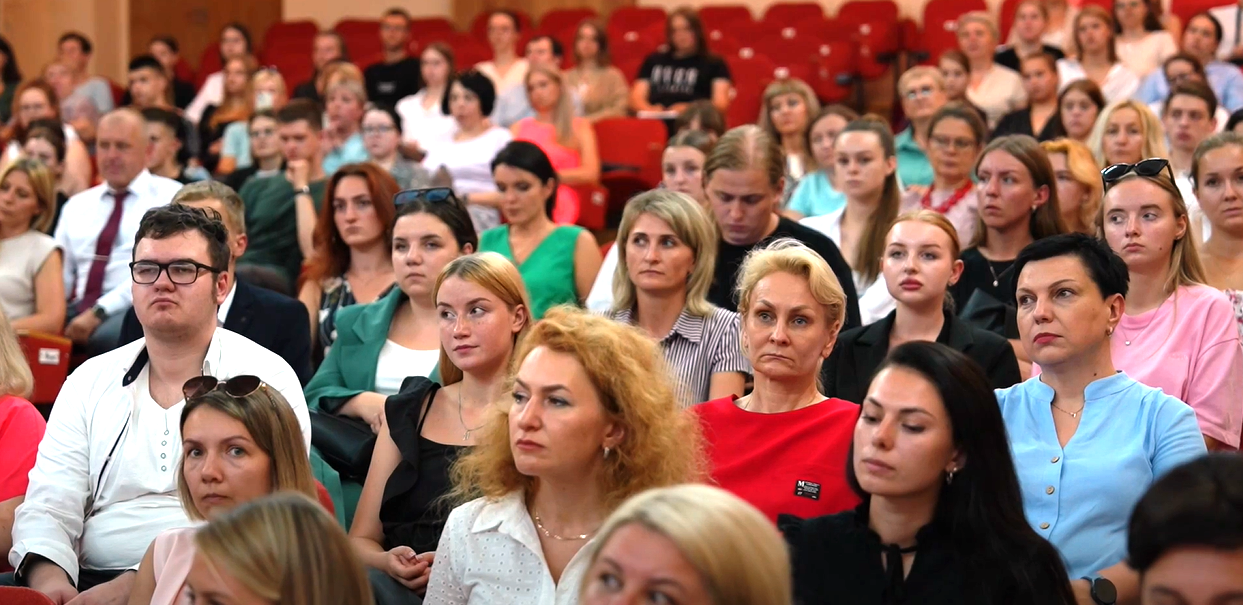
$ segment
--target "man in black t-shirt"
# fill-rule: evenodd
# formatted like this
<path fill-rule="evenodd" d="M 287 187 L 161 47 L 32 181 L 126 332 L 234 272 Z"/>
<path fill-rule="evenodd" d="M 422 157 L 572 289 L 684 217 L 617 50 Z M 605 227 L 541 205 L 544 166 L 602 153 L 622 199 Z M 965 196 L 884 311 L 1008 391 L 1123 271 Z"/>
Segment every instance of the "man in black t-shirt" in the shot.
<path fill-rule="evenodd" d="M 394 8 L 386 11 L 380 22 L 380 35 L 384 50 L 383 60 L 366 68 L 364 72 L 368 99 L 374 102 L 395 106 L 402 98 L 415 94 L 421 87 L 420 60 L 416 57 L 411 57 L 408 51 L 410 32 L 410 16 L 404 9 Z"/>

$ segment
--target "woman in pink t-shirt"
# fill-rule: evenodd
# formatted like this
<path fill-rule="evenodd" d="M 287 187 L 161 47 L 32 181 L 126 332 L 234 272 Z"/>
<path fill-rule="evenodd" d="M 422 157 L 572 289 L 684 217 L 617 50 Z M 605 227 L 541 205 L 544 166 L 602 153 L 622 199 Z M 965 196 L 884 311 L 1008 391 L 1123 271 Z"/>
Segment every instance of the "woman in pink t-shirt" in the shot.
<path fill-rule="evenodd" d="M 45 420 L 34 406 L 24 398 L 29 396 L 33 386 L 32 374 L 13 331 L 4 314 L 0 311 L 0 528 L 12 528 L 16 508 L 23 502 L 28 483 L 28 475 L 36 460 L 38 447 L 46 428 Z M 0 569 L 0 573 L 10 571 L 7 555 L 12 545 L 10 531 L 0 531 Z"/>
<path fill-rule="evenodd" d="M 1176 186 L 1167 159 L 1149 159 L 1138 163 L 1113 165 L 1102 172 L 1106 190 L 1102 212 L 1098 216 L 1097 225 L 1112 249 L 1126 261 L 1130 276 L 1124 316 L 1112 336 L 1111 350 L 1117 367 L 1139 382 L 1159 388 L 1191 405 L 1209 449 L 1238 449 L 1243 428 L 1243 354 L 1229 299 L 1220 291 L 1206 285 L 1207 276 L 1188 226 L 1188 209 Z"/>

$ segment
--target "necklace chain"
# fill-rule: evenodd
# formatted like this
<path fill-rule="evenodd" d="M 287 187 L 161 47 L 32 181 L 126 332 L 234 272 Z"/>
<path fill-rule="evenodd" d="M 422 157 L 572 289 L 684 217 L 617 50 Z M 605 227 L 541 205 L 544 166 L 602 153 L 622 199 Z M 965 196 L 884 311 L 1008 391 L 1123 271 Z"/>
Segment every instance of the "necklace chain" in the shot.
<path fill-rule="evenodd" d="M 464 431 L 462 439 L 464 441 L 469 441 L 472 432 L 481 428 L 486 424 L 486 421 L 482 424 L 473 428 L 467 426 L 464 420 L 463 412 L 462 393 L 463 388 L 461 382 L 459 382 L 458 405 L 458 410 L 459 421 Z"/>
<path fill-rule="evenodd" d="M 1066 410 L 1062 408 L 1055 403 L 1051 403 L 1052 407 L 1059 411 L 1072 417 L 1073 418 L 1077 418 L 1083 411 L 1086 404 L 1080 407 L 1079 410 L 1072 412 Z"/>
<path fill-rule="evenodd" d="M 1121 328 L 1121 324 L 1118 325 L 1118 331 L 1122 333 L 1124 340 L 1124 345 L 1129 346 L 1132 344 L 1132 340 L 1140 336 L 1154 323 L 1157 318 L 1157 311 L 1159 311 L 1169 297 L 1168 297 L 1153 311 L 1153 315 L 1149 320 L 1142 328 L 1132 336 L 1128 335 L 1125 330 Z"/>
<path fill-rule="evenodd" d="M 597 529 L 587 533 L 582 534 L 575 536 L 563 537 L 550 531 L 543 525 L 539 514 L 532 512 L 533 519 L 537 527 L 546 537 L 561 541 L 576 541 L 587 540 L 599 530 Z"/>

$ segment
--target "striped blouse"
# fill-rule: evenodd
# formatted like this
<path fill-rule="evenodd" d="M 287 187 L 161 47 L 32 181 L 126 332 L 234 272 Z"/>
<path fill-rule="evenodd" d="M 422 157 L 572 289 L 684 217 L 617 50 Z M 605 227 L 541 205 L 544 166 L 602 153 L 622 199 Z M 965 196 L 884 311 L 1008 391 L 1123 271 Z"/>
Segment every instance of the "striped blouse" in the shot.
<path fill-rule="evenodd" d="M 729 372 L 750 373 L 751 368 L 740 347 L 740 321 L 738 313 L 713 306 L 709 317 L 698 316 L 685 309 L 679 316 L 669 334 L 659 341 L 676 382 L 675 393 L 679 401 L 684 407 L 708 401 L 712 374 Z M 621 310 L 612 314 L 612 318 L 621 323 L 633 325 L 632 310 Z"/>

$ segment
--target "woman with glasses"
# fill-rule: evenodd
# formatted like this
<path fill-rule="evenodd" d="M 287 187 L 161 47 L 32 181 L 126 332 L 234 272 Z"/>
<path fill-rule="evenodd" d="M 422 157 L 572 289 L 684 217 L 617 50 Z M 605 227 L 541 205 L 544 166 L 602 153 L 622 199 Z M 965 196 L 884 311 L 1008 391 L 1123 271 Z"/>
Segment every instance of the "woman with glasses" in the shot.
<path fill-rule="evenodd" d="M 401 153 L 400 147 L 403 135 L 401 118 L 392 107 L 378 103 L 369 105 L 363 114 L 361 131 L 366 149 L 371 163 L 387 171 L 396 181 L 400 190 L 430 187 L 433 176 L 421 165 L 406 159 Z"/>
<path fill-rule="evenodd" d="M 1068 138 L 1062 138 L 1044 142 L 1040 145 L 1048 156 L 1056 178 L 1058 202 L 1062 220 L 1068 231 L 1095 235 L 1096 214 L 1099 210 L 1103 191 L 1098 167 L 1088 147 L 1081 142 Z"/>
<path fill-rule="evenodd" d="M 177 493 L 187 517 L 194 522 L 216 519 L 233 508 L 272 493 L 287 491 L 298 492 L 310 498 L 319 497 L 298 421 L 282 395 L 254 375 L 243 375 L 220 381 L 210 375 L 193 378 L 184 385 L 185 404 L 180 417 L 182 450 L 177 477 Z M 187 576 L 196 553 L 194 538 L 196 527 L 169 530 L 159 535 L 148 549 L 137 572 L 128 602 L 132 605 L 172 605 L 185 599 Z"/>
<path fill-rule="evenodd" d="M 1084 6 L 1074 19 L 1072 48 L 1068 50 L 1068 57 L 1057 62 L 1059 80 L 1063 87 L 1076 80 L 1089 79 L 1098 85 L 1107 101 L 1114 102 L 1132 97 L 1138 90 L 1141 78 L 1121 61 L 1115 43 L 1115 22 L 1108 11 L 1098 5 L 1090 4 Z"/>
<path fill-rule="evenodd" d="M 366 423 L 373 433 L 379 433 L 384 423 L 385 400 L 398 392 L 408 376 L 432 376 L 440 360 L 439 315 L 432 293 L 438 275 L 451 260 L 478 250 L 478 239 L 464 205 L 447 188 L 401 192 L 396 198 L 396 217 L 391 226 L 391 265 L 397 286 L 372 303 L 344 308 L 336 315 L 337 340 L 305 390 L 309 408 Z M 358 483 L 343 481 L 343 500 L 336 505 L 349 525 L 362 487 Z"/>
<path fill-rule="evenodd" d="M 1111 352 L 1111 333 L 1116 346 L 1128 291 L 1128 273 L 1126 265 L 1104 242 L 1076 232 L 1038 240 L 1025 248 L 1013 263 L 1017 277 L 1018 327 L 1023 348 L 1044 372 L 1010 388 L 996 391 L 1029 525 L 1061 552 L 1077 603 L 1137 603 L 1138 576 L 1126 563 L 1126 529 L 1134 505 L 1153 482 L 1169 470 L 1206 453 L 1191 408 L 1174 397 L 1126 372 Z"/>
<path fill-rule="evenodd" d="M 275 68 L 267 67 L 258 70 L 251 76 L 245 100 L 248 108 L 247 118 L 229 123 L 224 128 L 219 162 L 216 168 L 216 175 L 229 175 L 238 170 L 250 168 L 256 160 L 251 151 L 250 130 L 249 125 L 251 118 L 259 112 L 276 112 L 287 104 L 288 96 L 284 79 Z"/>
<path fill-rule="evenodd" d="M 1225 292 L 1232 304 L 1239 333 L 1243 337 L 1243 136 L 1231 132 L 1212 136 L 1198 146 L 1193 157 L 1191 173 L 1202 212 L 1211 227 L 1210 235 L 1202 247 L 1207 284 Z"/>
<path fill-rule="evenodd" d="M 59 334 L 64 326 L 67 307 L 63 274 L 63 250 L 50 234 L 57 207 L 54 180 L 49 170 L 36 160 L 22 158 L 0 171 L 0 313 L 8 318 L 16 329 Z"/>
<path fill-rule="evenodd" d="M 926 188 L 910 187 L 903 196 L 901 206 L 904 211 L 920 208 L 933 210 L 947 217 L 957 230 L 960 241 L 972 241 L 976 231 L 976 212 L 977 198 L 971 176 L 972 167 L 988 135 L 987 126 L 974 109 L 959 103 L 950 103 L 934 113 L 928 124 L 928 151 L 933 170 L 933 184 Z"/>
<path fill-rule="evenodd" d="M 1125 309 L 1112 338 L 1112 356 L 1117 367 L 1139 382 L 1157 388 L 1187 403 L 1195 411 L 1201 432 L 1209 449 L 1239 449 L 1243 420 L 1243 354 L 1230 300 L 1220 291 L 1207 285 L 1208 277 L 1190 230 L 1187 207 L 1175 184 L 1170 165 L 1166 159 L 1150 159 L 1134 164 L 1116 164 L 1102 172 L 1106 188 L 1102 212 L 1098 214 L 1097 228 L 1112 249 L 1125 261 L 1129 275 L 1129 289 L 1125 295 Z"/>
<path fill-rule="evenodd" d="M 1022 80 L 1015 71 L 995 63 L 994 56 L 1000 37 L 996 23 L 986 11 L 973 11 L 962 15 L 957 22 L 958 47 L 966 56 L 969 62 L 968 83 L 965 95 L 968 100 L 985 112 L 989 128 L 995 127 L 1001 117 L 1026 105 L 1027 99 Z"/>
<path fill-rule="evenodd" d="M 1094 81 L 1082 79 L 1067 84 L 1063 82 L 1063 87 L 1058 96 L 1057 121 L 1069 139 L 1082 143 L 1088 143 L 1099 116 L 1106 106 L 1106 101 L 1099 87 Z"/>
<path fill-rule="evenodd" d="M 13 101 L 13 118 L 3 130 L 3 139 L 8 141 L 0 158 L 0 167 L 6 166 L 21 155 L 21 144 L 33 123 L 38 120 L 54 120 L 58 128 L 62 129 L 66 145 L 65 165 L 66 183 L 66 194 L 71 196 L 89 187 L 92 179 L 92 160 L 87 148 L 73 128 L 62 120 L 58 98 L 53 88 L 41 79 L 27 81 L 16 89 Z"/>
<path fill-rule="evenodd" d="M 933 170 L 927 154 L 928 144 L 928 125 L 933 115 L 948 102 L 945 83 L 941 70 L 932 66 L 915 66 L 903 73 L 898 81 L 898 91 L 903 111 L 910 124 L 895 136 L 899 180 L 905 188 L 930 186 L 933 180 Z"/>
<path fill-rule="evenodd" d="M 1145 105 L 1133 99 L 1126 99 L 1107 106 L 1101 113 L 1087 143 L 1099 165 L 1105 167 L 1120 163 L 1133 164 L 1148 158 L 1161 158 L 1168 157 L 1164 128 L 1156 115 Z"/>
<path fill-rule="evenodd" d="M 834 104 L 823 108 L 811 122 L 805 133 L 805 145 L 814 160 L 815 170 L 808 173 L 799 180 L 782 214 L 795 220 L 829 214 L 845 206 L 845 195 L 834 185 L 835 141 L 847 124 L 859 118 L 858 113 L 846 106 Z"/>
<path fill-rule="evenodd" d="M 588 19 L 579 25 L 576 32 L 573 48 L 574 67 L 565 72 L 568 89 L 577 92 L 578 98 L 582 100 L 584 117 L 591 122 L 614 117 L 626 117 L 628 113 L 628 85 L 625 74 L 612 63 L 607 31 L 601 23 L 594 19 Z"/>
<path fill-rule="evenodd" d="M 349 534 L 359 556 L 371 571 L 371 579 L 379 605 L 408 602 L 425 591 L 433 557 L 450 508 L 437 503 L 451 489 L 450 469 L 455 460 L 477 443 L 491 407 L 502 398 L 514 351 L 531 325 L 528 298 L 519 273 L 509 261 L 493 253 L 478 253 L 454 259 L 437 277 L 433 293 L 439 315 L 440 362 L 439 371 L 442 386 L 422 377 L 408 380 L 401 391 L 385 404 L 385 421 L 379 431 L 359 503 Z"/>
<path fill-rule="evenodd" d="M 1158 68 L 1169 58 L 1180 51 L 1174 36 L 1171 32 L 1166 30 L 1162 20 L 1160 1 L 1140 0 L 1115 0 L 1113 9 L 1116 20 L 1116 39 L 1115 44 L 1117 55 L 1124 65 L 1142 79 L 1146 78 L 1152 71 Z"/>

